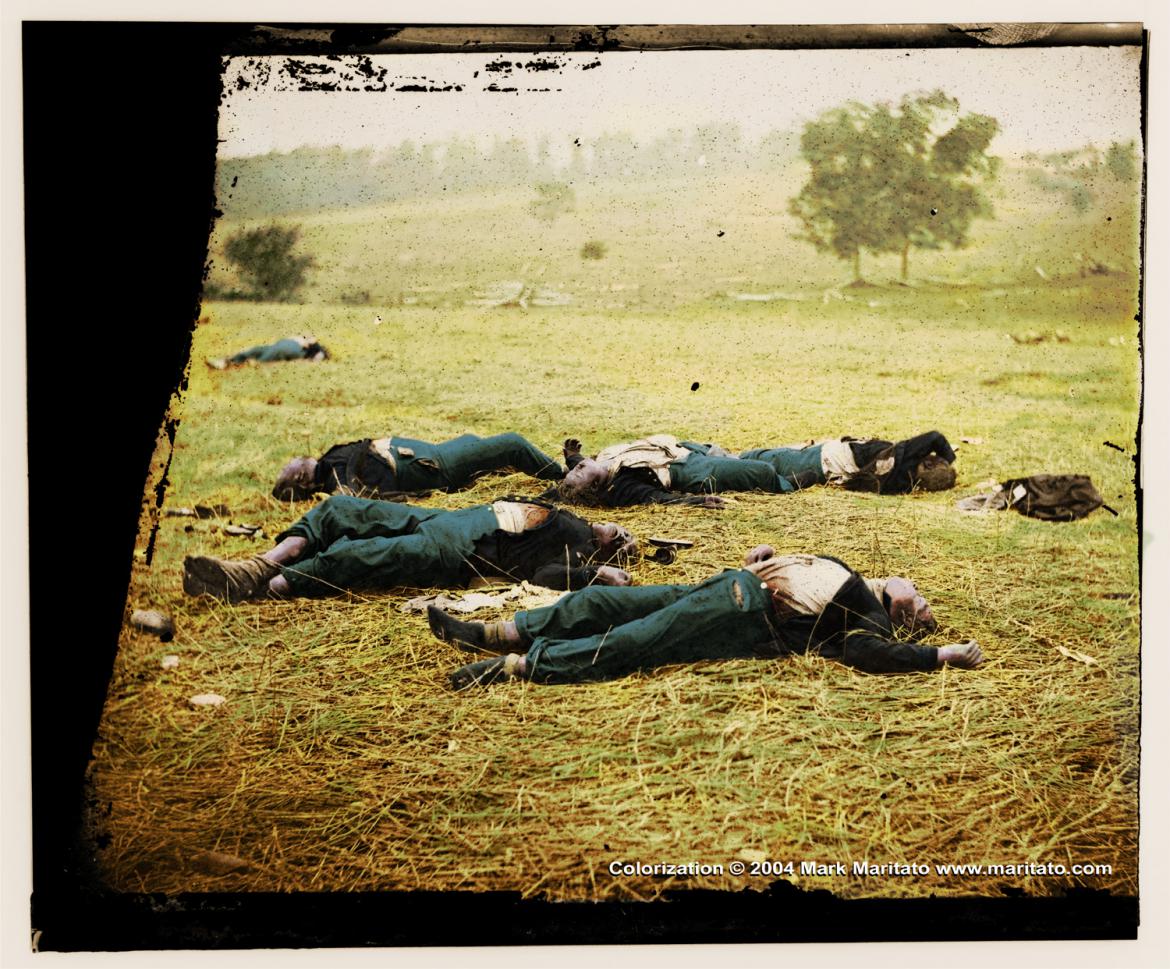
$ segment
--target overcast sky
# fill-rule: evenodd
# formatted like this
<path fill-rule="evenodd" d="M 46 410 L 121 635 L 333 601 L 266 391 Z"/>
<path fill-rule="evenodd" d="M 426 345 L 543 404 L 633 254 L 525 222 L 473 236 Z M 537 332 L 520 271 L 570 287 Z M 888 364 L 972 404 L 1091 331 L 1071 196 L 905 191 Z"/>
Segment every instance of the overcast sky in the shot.
<path fill-rule="evenodd" d="M 302 145 L 389 146 L 404 140 L 443 140 L 454 134 L 534 138 L 547 134 L 555 143 L 624 129 L 640 140 L 674 128 L 715 121 L 737 121 L 750 140 L 774 128 L 792 128 L 847 100 L 896 101 L 905 93 L 940 88 L 959 99 L 962 110 L 991 114 L 1001 122 L 1001 133 L 993 148 L 999 152 L 1046 151 L 1139 138 L 1140 98 L 1138 48 L 1078 48 L 978 49 L 974 50 L 614 52 L 602 54 L 498 55 L 387 55 L 370 58 L 376 69 L 386 68 L 385 91 L 344 93 L 302 92 L 286 71 L 286 58 L 237 58 L 228 63 L 220 124 L 223 155 L 243 155 L 290 150 Z M 492 61 L 556 60 L 556 70 L 486 71 Z M 354 61 L 300 58 L 352 77 Z M 426 93 L 393 90 L 404 85 L 463 89 Z M 506 93 L 486 90 L 490 84 L 519 90 Z"/>

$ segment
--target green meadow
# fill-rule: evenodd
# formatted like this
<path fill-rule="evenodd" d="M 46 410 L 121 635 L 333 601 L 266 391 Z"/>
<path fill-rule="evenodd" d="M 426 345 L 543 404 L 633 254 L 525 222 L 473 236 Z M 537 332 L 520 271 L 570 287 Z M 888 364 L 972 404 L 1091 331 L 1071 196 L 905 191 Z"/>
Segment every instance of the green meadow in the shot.
<path fill-rule="evenodd" d="M 996 220 L 977 224 L 967 250 L 911 254 L 909 286 L 897 282 L 898 258 L 865 256 L 866 287 L 848 287 L 849 268 L 799 242 L 785 206 L 801 174 L 651 185 L 599 183 L 577 188 L 577 209 L 547 226 L 526 213 L 530 197 L 514 191 L 299 214 L 280 220 L 303 226 L 301 247 L 319 263 L 300 304 L 205 302 L 172 446 L 161 435 L 126 605 L 171 613 L 176 637 L 165 644 L 126 625 L 91 768 L 96 852 L 109 886 L 128 891 L 508 890 L 553 899 L 648 899 L 681 888 L 762 889 L 778 877 L 845 896 L 1059 894 L 1076 885 L 1136 893 L 1139 624 L 1137 507 L 1133 481 L 1140 394 L 1136 199 L 1104 181 L 1091 208 L 1080 213 L 1009 166 L 995 188 Z M 976 638 L 989 660 L 980 670 L 877 677 L 811 657 L 670 668 L 616 682 L 563 688 L 512 682 L 470 695 L 449 693 L 445 678 L 466 656 L 430 636 L 424 618 L 398 608 L 418 591 L 228 606 L 181 592 L 185 554 L 253 555 L 310 505 L 286 506 L 268 495 L 278 469 L 293 454 L 317 455 L 333 443 L 396 433 L 430 440 L 516 430 L 554 454 L 568 435 L 590 448 L 662 431 L 739 449 L 840 434 L 898 438 L 939 428 L 958 448 L 956 491 L 889 498 L 816 488 L 789 496 L 737 495 L 725 511 L 653 506 L 602 513 L 636 531 L 694 539 L 673 565 L 637 564 L 636 583 L 699 581 L 764 541 L 781 550 L 834 554 L 868 575 L 909 575 L 931 602 L 941 627 L 931 643 Z M 1041 472 L 1089 473 L 1110 507 L 1076 523 L 1046 523 L 1009 512 L 964 516 L 953 503 L 990 480 Z M 870 876 L 800 873 L 800 863 L 1066 865 L 1067 874 Z M 330 361 L 211 371 L 202 360 L 297 333 L 312 333 L 334 353 Z M 522 475 L 494 476 L 422 504 L 456 508 L 542 487 Z M 222 521 L 165 516 L 167 508 L 221 504 L 265 533 L 253 538 L 224 534 Z M 724 865 L 723 874 L 660 877 L 609 873 L 611 862 Z M 232 282 L 219 251 L 240 222 L 224 218 L 212 237 L 213 281 Z M 527 306 L 469 305 L 511 281 L 524 285 Z M 203 692 L 225 696 L 222 707 L 194 710 L 187 699 Z M 751 874 L 762 862 L 794 863 L 793 872 Z M 602 260 L 580 258 L 586 241 L 605 243 Z M 165 501 L 155 507 L 153 486 L 165 473 Z M 1072 875 L 1083 864 L 1108 867 L 1106 874 Z"/>

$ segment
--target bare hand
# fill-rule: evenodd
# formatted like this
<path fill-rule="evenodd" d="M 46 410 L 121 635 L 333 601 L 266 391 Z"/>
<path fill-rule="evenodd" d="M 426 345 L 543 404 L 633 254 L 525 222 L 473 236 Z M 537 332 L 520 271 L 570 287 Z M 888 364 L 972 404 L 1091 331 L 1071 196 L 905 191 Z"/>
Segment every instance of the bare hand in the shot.
<path fill-rule="evenodd" d="M 745 557 L 744 561 L 744 565 L 750 565 L 759 562 L 765 561 L 771 558 L 775 555 L 775 551 L 772 546 L 765 544 L 761 544 L 752 549 Z"/>
<path fill-rule="evenodd" d="M 938 666 L 948 664 L 958 668 L 969 669 L 976 668 L 984 662 L 984 656 L 981 649 L 975 640 L 970 640 L 963 643 L 949 644 L 938 649 Z"/>
<path fill-rule="evenodd" d="M 707 495 L 704 499 L 702 507 L 710 509 L 721 509 L 727 506 L 727 501 L 722 497 L 715 495 Z"/>
<path fill-rule="evenodd" d="M 595 580 L 597 584 L 612 586 L 628 586 L 632 584 L 632 579 L 629 573 L 622 569 L 612 566 L 603 565 L 597 567 Z"/>

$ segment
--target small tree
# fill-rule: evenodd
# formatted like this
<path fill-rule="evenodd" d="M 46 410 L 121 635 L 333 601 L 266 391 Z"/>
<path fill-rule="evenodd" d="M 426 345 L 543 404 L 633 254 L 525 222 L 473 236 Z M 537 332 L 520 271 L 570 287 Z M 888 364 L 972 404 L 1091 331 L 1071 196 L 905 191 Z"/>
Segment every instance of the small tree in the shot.
<path fill-rule="evenodd" d="M 227 257 L 238 269 L 251 289 L 251 296 L 256 299 L 282 301 L 291 299 L 296 290 L 305 283 L 307 270 L 317 264 L 311 255 L 297 255 L 292 252 L 300 237 L 300 227 L 271 224 L 260 228 L 238 231 L 227 240 L 224 251 Z"/>
<path fill-rule="evenodd" d="M 810 167 L 809 179 L 788 209 L 802 221 L 803 237 L 817 248 L 853 262 L 854 280 L 861 283 L 861 252 L 901 253 L 901 278 L 907 278 L 910 248 L 963 247 L 973 218 L 991 216 L 991 206 L 981 190 L 982 182 L 994 178 L 999 160 L 985 153 L 999 126 L 993 117 L 974 114 L 959 116 L 957 101 L 940 92 L 904 98 L 896 109 L 887 104 L 867 105 L 854 102 L 830 111 L 804 127 L 800 151 Z"/>
<path fill-rule="evenodd" d="M 1108 149 L 1105 156 L 1105 163 L 1109 171 L 1118 181 L 1127 182 L 1135 181 L 1138 176 L 1138 167 L 1135 155 L 1135 146 L 1132 140 L 1126 143 L 1113 142 Z"/>
<path fill-rule="evenodd" d="M 535 218 L 551 225 L 562 214 L 575 210 L 576 206 L 575 193 L 571 185 L 563 182 L 553 181 L 538 183 L 535 187 L 537 198 L 529 204 L 530 214 Z"/>

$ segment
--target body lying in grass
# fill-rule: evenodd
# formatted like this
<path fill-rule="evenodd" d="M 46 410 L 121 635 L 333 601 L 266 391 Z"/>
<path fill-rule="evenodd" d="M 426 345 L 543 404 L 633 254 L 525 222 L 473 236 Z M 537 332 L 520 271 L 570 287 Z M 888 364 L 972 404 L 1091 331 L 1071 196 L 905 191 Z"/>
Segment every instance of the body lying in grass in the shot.
<path fill-rule="evenodd" d="M 300 360 L 319 362 L 329 358 L 329 354 L 325 347 L 312 336 L 305 335 L 283 339 L 273 344 L 255 346 L 239 352 L 227 358 L 211 359 L 206 361 L 209 367 L 219 370 L 241 366 L 251 363 L 267 363 Z"/>
<path fill-rule="evenodd" d="M 316 493 L 356 495 L 366 497 L 388 497 L 433 490 L 453 491 L 466 487 L 478 476 L 503 469 L 514 469 L 545 480 L 560 481 L 565 472 L 556 460 L 516 433 L 506 433 L 483 438 L 469 433 L 439 444 L 395 436 L 357 441 L 333 446 L 319 458 L 299 457 L 292 459 L 281 471 L 272 493 L 278 500 L 306 500 Z"/>
<path fill-rule="evenodd" d="M 735 456 L 716 445 L 680 441 L 671 435 L 656 435 L 639 441 L 609 446 L 592 459 L 581 454 L 579 441 L 565 441 L 565 456 L 569 470 L 555 492 L 565 501 L 614 507 L 650 503 L 681 503 L 720 508 L 719 492 L 752 491 L 783 493 L 817 484 L 833 484 L 849 489 L 900 495 L 916 488 L 935 491 L 949 489 L 955 483 L 954 451 L 941 433 L 933 431 L 896 443 L 877 439 L 836 438 L 805 446 L 752 449 Z"/>
<path fill-rule="evenodd" d="M 207 594 L 232 602 L 269 597 L 321 596 L 349 590 L 383 590 L 400 587 L 441 588 L 466 587 L 478 577 L 526 580 L 555 589 L 576 589 L 591 584 L 628 585 L 630 574 L 613 563 L 636 553 L 637 543 L 626 529 L 610 523 L 592 524 L 565 510 L 537 501 L 511 498 L 456 511 L 420 508 L 403 504 L 338 495 L 322 502 L 278 536 L 274 549 L 245 560 L 227 560 L 205 556 L 188 556 L 184 563 L 184 591 L 192 595 Z"/>
<path fill-rule="evenodd" d="M 776 555 L 771 546 L 761 545 L 750 551 L 741 569 L 728 569 L 696 585 L 664 585 L 614 589 L 593 587 L 567 595 L 551 606 L 519 612 L 511 621 L 488 624 L 458 621 L 432 606 L 427 611 L 432 633 L 467 650 L 501 654 L 460 668 L 449 677 L 454 690 L 516 677 L 550 685 L 613 679 L 665 665 L 734 658 L 772 658 L 809 651 L 871 673 L 926 671 L 948 664 L 970 669 L 983 663 L 982 651 L 974 641 L 933 647 L 911 641 L 937 627 L 928 603 L 906 578 L 866 579 L 835 558 L 809 555 Z"/>
<path fill-rule="evenodd" d="M 718 492 L 753 491 L 784 493 L 796 490 L 797 482 L 779 473 L 769 462 L 739 459 L 716 446 L 683 441 L 671 435 L 662 434 L 605 448 L 594 458 L 582 456 L 577 440 L 565 441 L 565 454 L 569 469 L 561 483 L 544 496 L 556 495 L 568 502 L 614 507 L 643 504 L 686 504 L 714 508 L 723 507 Z"/>
<path fill-rule="evenodd" d="M 929 491 L 947 490 L 954 486 L 956 477 L 953 465 L 956 455 L 946 438 L 939 431 L 930 431 L 896 443 L 880 439 L 834 438 L 810 444 L 745 450 L 738 456 L 742 459 L 763 461 L 771 465 L 779 474 L 797 482 L 804 488 L 812 484 L 831 484 L 851 490 L 868 491 L 886 494 L 905 494 L 917 488 Z"/>

